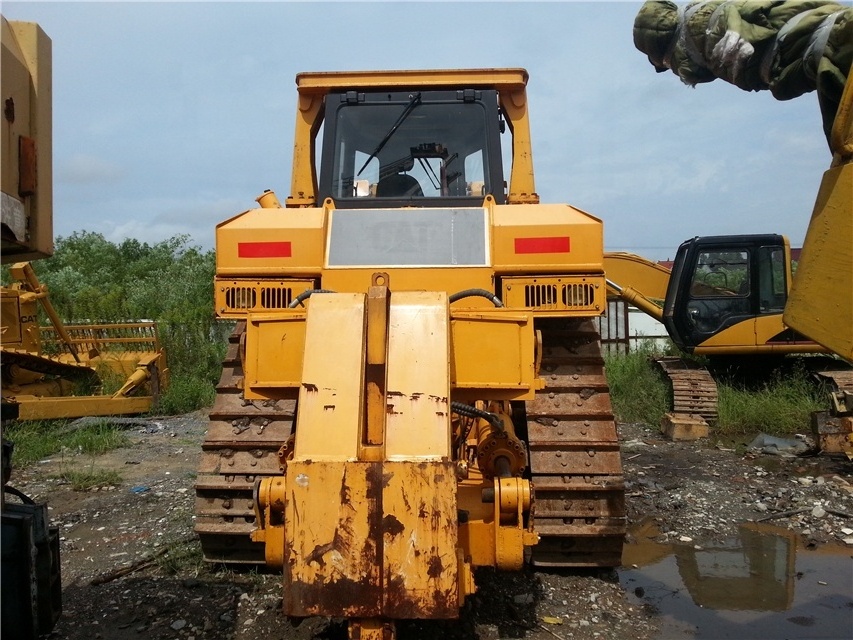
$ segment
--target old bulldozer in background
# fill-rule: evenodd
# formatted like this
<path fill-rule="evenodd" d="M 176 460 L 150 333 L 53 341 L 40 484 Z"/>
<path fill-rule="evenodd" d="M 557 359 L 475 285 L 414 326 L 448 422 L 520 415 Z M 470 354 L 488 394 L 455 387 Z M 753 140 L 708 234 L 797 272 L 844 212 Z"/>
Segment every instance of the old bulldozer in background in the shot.
<path fill-rule="evenodd" d="M 34 23 L 10 22 L 2 18 L 2 91 L 4 124 L 2 136 L 2 263 L 14 263 L 9 272 L 14 282 L 0 289 L 0 310 L 2 357 L 2 418 L 29 420 L 145 413 L 151 409 L 168 383 L 168 367 L 153 322 L 105 324 L 64 325 L 49 301 L 47 288 L 39 282 L 29 261 L 49 257 L 53 252 L 52 135 L 52 75 L 50 38 Z M 114 380 L 118 390 L 110 394 L 102 393 L 104 377 Z M 40 310 L 46 315 L 49 326 L 40 326 Z"/>
<path fill-rule="evenodd" d="M 2 420 L 33 420 L 98 415 L 136 414 L 150 411 L 169 379 L 165 354 L 158 343 L 154 324 L 149 322 L 103 325 L 64 325 L 50 303 L 46 288 L 39 282 L 29 261 L 49 257 L 53 252 L 52 155 L 52 56 L 50 39 L 36 23 L 11 22 L 0 16 L 0 31 L 3 122 L 2 131 L 2 219 L 0 223 L 3 265 L 13 263 L 9 273 L 15 282 L 0 289 L 0 376 L 2 380 Z M 3 440 L 2 543 L 2 637 L 26 640 L 50 632 L 61 611 L 61 592 L 58 530 L 49 526 L 46 503 L 37 503 L 8 484 L 11 473 L 12 444 Z M 114 378 L 119 389 L 111 396 L 102 393 L 103 375 Z M 39 306 L 46 315 L 51 326 L 39 326 Z"/>
<path fill-rule="evenodd" d="M 216 311 L 219 317 L 237 321 L 212 410 L 196 484 L 196 528 L 207 561 L 264 564 L 283 570 L 284 614 L 341 616 L 350 619 L 350 638 L 389 638 L 396 619 L 455 619 L 467 595 L 475 591 L 473 567 L 519 570 L 532 546 L 532 563 L 543 567 L 619 566 L 625 529 L 624 488 L 617 436 L 594 319 L 606 310 L 602 221 L 567 204 L 541 204 L 535 190 L 524 69 L 299 74 L 291 194 L 282 205 L 271 190 L 258 197 L 259 206 L 217 225 Z M 511 132 L 509 165 L 502 162 L 502 132 Z"/>

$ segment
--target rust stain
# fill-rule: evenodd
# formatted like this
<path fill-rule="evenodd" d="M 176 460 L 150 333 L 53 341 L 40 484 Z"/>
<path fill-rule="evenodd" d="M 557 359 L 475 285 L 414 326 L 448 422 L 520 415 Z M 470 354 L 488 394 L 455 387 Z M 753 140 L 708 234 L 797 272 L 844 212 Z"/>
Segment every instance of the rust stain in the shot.
<path fill-rule="evenodd" d="M 323 557 L 326 553 L 335 549 L 335 542 L 337 539 L 337 533 L 335 537 L 331 542 L 321 545 L 317 545 L 306 558 L 306 564 L 310 564 L 315 561 L 321 568 L 325 567 L 325 561 Z"/>
<path fill-rule="evenodd" d="M 441 576 L 442 572 L 444 571 L 444 567 L 440 557 L 436 555 L 429 559 L 428 564 L 428 574 L 431 578 L 435 579 Z"/>
<path fill-rule="evenodd" d="M 382 477 L 382 488 L 387 488 L 390 484 L 390 483 L 394 476 L 394 472 L 383 472 Z"/>
<path fill-rule="evenodd" d="M 339 495 L 341 505 L 350 505 L 351 496 L 351 492 L 349 487 L 347 483 L 347 473 L 345 469 L 341 482 L 341 487 Z"/>
<path fill-rule="evenodd" d="M 383 519 L 383 531 L 389 534 L 393 537 L 398 535 L 404 531 L 405 529 L 404 525 L 392 514 L 388 514 Z"/>
<path fill-rule="evenodd" d="M 386 413 L 390 415 L 400 415 L 401 413 L 402 412 L 395 411 L 395 407 L 393 404 L 389 403 L 386 406 Z"/>

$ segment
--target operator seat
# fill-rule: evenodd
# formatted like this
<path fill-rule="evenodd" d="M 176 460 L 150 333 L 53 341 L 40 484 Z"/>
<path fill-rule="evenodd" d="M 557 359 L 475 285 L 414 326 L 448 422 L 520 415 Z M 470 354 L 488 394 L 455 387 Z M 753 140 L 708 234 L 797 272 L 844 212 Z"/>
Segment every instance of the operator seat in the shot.
<path fill-rule="evenodd" d="M 399 173 L 385 177 L 378 182 L 376 189 L 376 197 L 423 197 L 423 191 L 417 179 L 410 175 Z"/>

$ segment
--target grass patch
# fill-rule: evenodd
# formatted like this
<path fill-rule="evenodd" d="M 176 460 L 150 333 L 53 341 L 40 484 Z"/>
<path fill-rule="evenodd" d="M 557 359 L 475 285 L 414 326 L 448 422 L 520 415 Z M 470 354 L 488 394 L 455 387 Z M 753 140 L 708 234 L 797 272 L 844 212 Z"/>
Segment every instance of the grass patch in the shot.
<path fill-rule="evenodd" d="M 610 390 L 614 414 L 619 422 L 628 423 L 643 423 L 653 427 L 658 427 L 665 413 L 669 410 L 670 402 L 668 385 L 652 360 L 655 355 L 662 355 L 649 344 L 641 344 L 637 349 L 626 354 L 605 355 L 606 374 Z"/>
<path fill-rule="evenodd" d="M 168 550 L 156 558 L 156 562 L 161 571 L 168 575 L 187 575 L 198 576 L 205 567 L 201 546 L 197 540 L 184 540 L 170 543 Z"/>
<path fill-rule="evenodd" d="M 4 437 L 14 443 L 13 465 L 18 468 L 22 468 L 61 451 L 99 455 L 111 450 L 127 445 L 130 441 L 125 433 L 107 420 L 93 422 L 79 427 L 71 427 L 69 421 L 42 421 L 10 423 L 4 426 Z"/>
<path fill-rule="evenodd" d="M 728 437 L 753 434 L 760 432 L 770 435 L 784 436 L 809 430 L 810 414 L 827 408 L 826 393 L 810 379 L 810 375 L 803 367 L 789 367 L 761 384 L 752 384 L 748 387 L 732 378 L 717 380 L 719 421 L 712 429 L 717 436 Z M 619 422 L 644 424 L 657 428 L 665 413 L 671 409 L 671 392 L 667 381 L 652 360 L 655 355 L 670 355 L 658 352 L 648 345 L 642 345 L 631 353 L 604 356 L 614 414 Z"/>
<path fill-rule="evenodd" d="M 114 486 L 120 484 L 123 478 L 119 473 L 113 470 L 95 469 L 91 467 L 84 470 L 70 470 L 60 473 L 58 477 L 70 484 L 72 489 L 76 491 L 85 491 L 95 487 Z"/>
<path fill-rule="evenodd" d="M 162 394 L 156 411 L 169 415 L 173 415 L 187 413 L 205 407 L 211 406 L 215 398 L 215 389 L 209 379 L 196 375 L 175 376 L 173 373 L 167 390 Z"/>
<path fill-rule="evenodd" d="M 801 371 L 794 371 L 786 375 L 775 377 L 757 389 L 746 389 L 724 382 L 718 383 L 719 405 L 719 420 L 716 430 L 718 434 L 728 436 L 750 434 L 761 432 L 771 435 L 782 436 L 809 430 L 810 424 L 810 413 L 828 408 L 825 395 L 817 385 L 808 379 L 807 374 Z"/>

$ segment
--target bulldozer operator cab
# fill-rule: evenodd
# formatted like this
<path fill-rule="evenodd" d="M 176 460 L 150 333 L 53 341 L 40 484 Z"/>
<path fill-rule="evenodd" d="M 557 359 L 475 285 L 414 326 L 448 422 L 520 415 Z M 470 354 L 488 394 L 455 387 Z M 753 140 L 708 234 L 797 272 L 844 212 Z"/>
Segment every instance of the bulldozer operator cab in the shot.
<path fill-rule="evenodd" d="M 492 195 L 499 205 L 506 201 L 500 149 L 500 135 L 504 125 L 499 113 L 498 96 L 495 90 L 466 89 L 458 91 L 439 90 L 375 92 L 350 91 L 328 94 L 325 100 L 319 184 L 320 199 L 332 198 L 337 208 L 394 207 L 410 205 L 420 207 L 479 206 L 486 195 Z"/>

